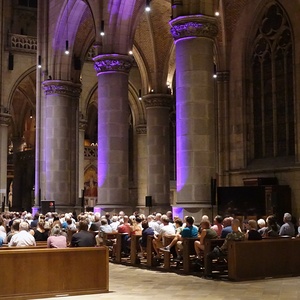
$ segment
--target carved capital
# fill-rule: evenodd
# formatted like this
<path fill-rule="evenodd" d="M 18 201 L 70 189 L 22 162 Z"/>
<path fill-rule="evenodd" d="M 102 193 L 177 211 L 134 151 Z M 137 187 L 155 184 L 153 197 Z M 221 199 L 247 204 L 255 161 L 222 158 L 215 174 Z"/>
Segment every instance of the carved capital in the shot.
<path fill-rule="evenodd" d="M 228 82 L 229 80 L 229 71 L 220 71 L 218 72 L 217 73 L 217 81 L 224 82 Z"/>
<path fill-rule="evenodd" d="M 148 94 L 143 97 L 143 102 L 146 108 L 146 109 L 151 108 L 155 108 L 159 107 L 162 108 L 166 108 L 170 109 L 172 105 L 173 101 L 173 97 L 172 95 L 160 94 Z"/>
<path fill-rule="evenodd" d="M 46 95 L 56 95 L 54 94 L 60 95 L 64 95 L 76 98 L 80 98 L 81 88 L 81 84 L 76 84 L 68 81 L 54 80 L 48 80 L 43 82 L 43 88 Z"/>
<path fill-rule="evenodd" d="M 141 135 L 142 134 L 147 134 L 147 128 L 146 124 L 144 124 L 136 126 L 136 133 Z"/>
<path fill-rule="evenodd" d="M 0 125 L 4 125 L 9 126 L 11 121 L 11 115 L 8 113 L 4 113 L 0 112 Z"/>
<path fill-rule="evenodd" d="M 171 29 L 171 33 L 175 41 L 185 38 L 192 37 L 204 37 L 213 39 L 217 35 L 218 31 L 218 27 L 215 18 L 207 16 L 199 15 L 194 15 L 190 16 L 179 17 L 170 21 Z"/>
<path fill-rule="evenodd" d="M 133 58 L 130 56 L 115 54 L 111 54 L 109 55 L 99 55 L 93 58 L 94 62 L 94 69 L 96 70 L 97 74 L 98 75 L 102 73 L 113 72 L 120 72 L 128 74 L 132 66 L 133 62 Z"/>

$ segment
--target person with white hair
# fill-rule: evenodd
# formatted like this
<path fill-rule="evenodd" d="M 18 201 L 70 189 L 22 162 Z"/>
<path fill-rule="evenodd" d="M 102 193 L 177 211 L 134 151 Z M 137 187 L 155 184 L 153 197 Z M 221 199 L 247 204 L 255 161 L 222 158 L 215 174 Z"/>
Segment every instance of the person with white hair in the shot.
<path fill-rule="evenodd" d="M 292 217 L 290 213 L 285 213 L 283 217 L 283 220 L 284 224 L 280 227 L 279 234 L 281 236 L 287 236 L 294 237 L 295 235 L 295 229 L 294 224 L 290 221 L 292 221 Z"/>
<path fill-rule="evenodd" d="M 110 227 L 111 225 L 112 231 L 117 231 L 117 229 L 120 224 L 119 219 L 118 221 L 119 217 L 115 215 L 114 215 L 111 220 Z"/>
<path fill-rule="evenodd" d="M 19 232 L 13 235 L 9 243 L 8 244 L 9 247 L 15 246 L 20 247 L 32 246 L 36 246 L 36 242 L 34 236 L 28 232 L 29 230 L 29 224 L 26 222 L 21 222 L 19 225 Z"/>

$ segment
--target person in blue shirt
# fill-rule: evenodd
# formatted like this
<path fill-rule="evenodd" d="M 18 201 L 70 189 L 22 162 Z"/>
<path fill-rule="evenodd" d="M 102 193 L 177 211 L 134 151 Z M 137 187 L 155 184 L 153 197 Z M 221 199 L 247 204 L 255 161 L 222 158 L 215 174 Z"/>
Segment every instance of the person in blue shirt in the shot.
<path fill-rule="evenodd" d="M 170 244 L 160 250 L 164 251 L 170 251 L 170 250 L 174 245 L 175 247 L 177 256 L 175 260 L 178 261 L 182 260 L 182 257 L 180 253 L 181 252 L 183 248 L 182 243 L 182 239 L 185 238 L 197 238 L 198 236 L 198 227 L 194 225 L 194 219 L 192 216 L 188 216 L 185 218 L 186 224 L 186 225 L 180 233 L 176 235 Z"/>

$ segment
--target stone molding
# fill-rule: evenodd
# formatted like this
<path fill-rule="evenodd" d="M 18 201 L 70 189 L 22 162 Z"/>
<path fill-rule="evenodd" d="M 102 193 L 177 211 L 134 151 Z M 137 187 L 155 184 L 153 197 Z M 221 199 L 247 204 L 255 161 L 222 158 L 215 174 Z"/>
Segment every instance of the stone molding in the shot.
<path fill-rule="evenodd" d="M 93 58 L 94 62 L 94 69 L 96 70 L 97 74 L 98 75 L 102 73 L 113 72 L 119 72 L 129 74 L 129 72 L 131 68 L 133 63 L 133 59 L 131 56 L 116 54 L 107 54 L 103 55 L 99 55 Z"/>
<path fill-rule="evenodd" d="M 0 116 L 0 125 L 4 125 L 9 126 L 11 121 L 11 115 L 7 113 L 2 113 L 1 111 Z"/>
<path fill-rule="evenodd" d="M 144 125 L 140 125 L 136 126 L 136 133 L 139 134 L 147 134 L 147 128 L 146 124 L 142 124 Z"/>
<path fill-rule="evenodd" d="M 225 82 L 229 81 L 229 76 L 230 78 L 229 71 L 218 71 L 217 74 L 217 81 Z"/>
<path fill-rule="evenodd" d="M 143 97 L 143 102 L 146 108 L 146 109 L 151 108 L 156 108 L 160 107 L 162 108 L 166 108 L 170 109 L 173 103 L 173 97 L 172 95 L 160 94 L 149 94 L 144 96 Z"/>
<path fill-rule="evenodd" d="M 76 98 L 79 98 L 82 89 L 81 88 L 81 84 L 76 84 L 72 82 L 68 81 L 54 80 L 47 80 L 42 83 L 44 91 L 46 95 L 56 95 L 54 94 L 60 95 L 64 95 Z"/>
<path fill-rule="evenodd" d="M 216 37 L 218 33 L 218 28 L 216 20 L 214 17 L 205 16 L 201 15 L 194 15 L 190 16 L 181 16 L 174 19 L 169 22 L 171 26 L 171 33 L 175 41 L 185 38 L 194 37 L 204 37 L 212 39 Z"/>
<path fill-rule="evenodd" d="M 82 119 L 79 120 L 79 130 L 81 130 L 85 131 L 87 127 L 88 121 L 87 120 L 82 118 Z"/>

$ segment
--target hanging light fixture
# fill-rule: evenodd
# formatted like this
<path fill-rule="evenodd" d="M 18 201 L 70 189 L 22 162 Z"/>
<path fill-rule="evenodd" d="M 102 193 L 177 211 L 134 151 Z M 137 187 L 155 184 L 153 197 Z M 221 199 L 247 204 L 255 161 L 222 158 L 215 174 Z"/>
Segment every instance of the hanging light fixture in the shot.
<path fill-rule="evenodd" d="M 65 54 L 67 54 L 68 56 L 69 52 L 69 42 L 70 41 L 66 40 L 65 49 Z"/>
<path fill-rule="evenodd" d="M 150 2 L 152 0 L 146 0 L 146 5 L 145 10 L 146 12 L 150 12 L 151 11 Z"/>
<path fill-rule="evenodd" d="M 41 55 L 39 55 L 38 58 L 38 68 L 41 68 L 42 67 L 41 62 Z"/>
<path fill-rule="evenodd" d="M 140 88 L 139 91 L 139 98 L 137 99 L 142 100 L 142 93 Z"/>
<path fill-rule="evenodd" d="M 105 35 L 104 26 L 104 20 L 101 20 L 101 26 L 100 31 L 100 35 L 103 36 Z"/>
<path fill-rule="evenodd" d="M 68 9 L 69 1 L 67 1 L 67 20 L 66 24 L 67 38 L 65 42 L 65 54 L 68 55 L 69 53 L 69 48 L 68 33 L 68 25 L 69 11 Z"/>

